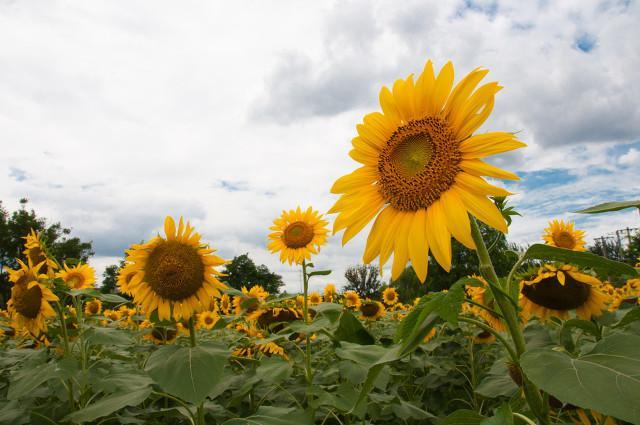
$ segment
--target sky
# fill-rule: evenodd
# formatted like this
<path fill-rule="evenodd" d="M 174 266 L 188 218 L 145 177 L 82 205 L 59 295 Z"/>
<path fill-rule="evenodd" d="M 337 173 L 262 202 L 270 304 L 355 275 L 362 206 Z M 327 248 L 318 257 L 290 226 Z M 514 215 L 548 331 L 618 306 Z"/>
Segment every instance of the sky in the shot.
<path fill-rule="evenodd" d="M 523 217 L 515 217 L 508 239 L 519 244 L 536 243 L 550 218 L 570 219 L 586 230 L 589 240 L 625 227 L 640 227 L 640 218 L 634 210 L 599 216 L 581 216 L 570 212 L 605 201 L 640 199 L 640 85 L 637 78 L 640 65 L 640 7 L 637 1 L 304 1 L 139 1 L 115 2 L 0 0 L 0 199 L 12 210 L 24 196 L 39 214 L 73 229 L 73 235 L 92 241 L 96 255 L 90 262 L 100 274 L 106 265 L 116 263 L 127 247 L 160 232 L 165 215 L 184 216 L 225 259 L 248 252 L 255 261 L 282 275 L 288 292 L 300 289 L 300 273 L 296 268 L 281 264 L 266 248 L 268 228 L 283 209 L 310 206 L 325 213 L 337 199 L 328 191 L 335 180 L 358 167 L 348 156 L 356 126 L 367 112 L 379 111 L 379 88 L 421 71 L 428 58 L 439 68 L 451 59 L 458 79 L 479 65 L 490 69 L 486 81 L 499 81 L 504 88 L 497 96 L 493 114 L 479 131 L 515 131 L 529 147 L 494 159 L 492 163 L 520 174 L 522 180 L 504 185 L 516 194 L 510 200 Z M 342 248 L 340 235 L 334 236 L 313 261 L 318 268 L 334 270 L 327 278 L 314 278 L 312 289 L 331 281 L 342 287 L 344 269 L 361 261 L 367 229 Z"/>

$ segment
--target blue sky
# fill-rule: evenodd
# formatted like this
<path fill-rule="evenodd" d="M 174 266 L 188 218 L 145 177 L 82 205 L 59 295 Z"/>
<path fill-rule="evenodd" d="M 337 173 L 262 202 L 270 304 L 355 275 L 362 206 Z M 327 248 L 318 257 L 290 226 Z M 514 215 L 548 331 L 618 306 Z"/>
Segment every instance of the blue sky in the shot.
<path fill-rule="evenodd" d="M 480 131 L 517 131 L 528 148 L 494 159 L 495 164 L 520 173 L 522 181 L 504 184 L 515 193 L 511 201 L 524 216 L 515 219 L 508 238 L 522 244 L 536 242 L 550 218 L 574 219 L 593 238 L 626 226 L 637 227 L 640 217 L 632 210 L 605 216 L 578 216 L 569 212 L 604 201 L 639 198 L 640 180 L 640 85 L 636 82 L 640 61 L 639 5 L 637 1 L 422 1 L 232 2 L 191 1 L 180 5 L 167 1 L 94 2 L 74 1 L 40 2 L 35 0 L 0 4 L 0 38 L 12 42 L 0 44 L 0 171 L 0 197 L 11 209 L 25 196 L 42 215 L 74 228 L 74 234 L 93 241 L 97 253 L 92 263 L 99 270 L 116 261 L 123 249 L 159 231 L 165 214 L 187 216 L 208 241 L 228 258 L 245 252 L 284 276 L 289 290 L 299 288 L 299 272 L 279 263 L 265 248 L 269 224 L 283 209 L 309 205 L 325 212 L 336 199 L 328 192 L 334 180 L 357 167 L 347 155 L 356 126 L 365 114 L 379 109 L 377 101 L 381 86 L 420 71 L 428 58 L 438 67 L 452 59 L 457 79 L 479 65 L 491 70 L 486 79 L 502 83 L 493 114 Z M 335 236 L 314 262 L 320 267 L 334 269 L 333 275 L 315 282 L 318 287 L 330 280 L 342 285 L 344 267 L 359 262 L 367 236 L 364 232 L 343 248 Z"/>

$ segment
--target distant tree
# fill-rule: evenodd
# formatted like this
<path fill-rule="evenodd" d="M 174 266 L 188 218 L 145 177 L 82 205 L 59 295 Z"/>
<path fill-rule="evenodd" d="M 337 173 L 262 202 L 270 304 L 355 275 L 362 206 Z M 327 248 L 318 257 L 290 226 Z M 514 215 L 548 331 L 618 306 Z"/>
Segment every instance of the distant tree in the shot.
<path fill-rule="evenodd" d="M 270 271 L 266 265 L 256 265 L 253 260 L 249 258 L 248 253 L 234 257 L 232 261 L 224 267 L 223 273 L 227 275 L 223 277 L 224 282 L 234 288 L 239 289 L 244 286 L 249 287 L 253 285 L 261 285 L 265 290 L 271 294 L 276 294 L 280 292 L 280 287 L 284 286 L 281 276 Z"/>
<path fill-rule="evenodd" d="M 629 261 L 628 253 L 622 246 L 619 240 L 611 238 L 612 239 L 606 238 L 596 238 L 594 241 L 594 245 L 589 247 L 589 251 L 593 253 L 616 261 L 625 262 Z"/>
<path fill-rule="evenodd" d="M 106 267 L 103 273 L 103 278 L 100 290 L 103 293 L 119 293 L 119 289 L 117 285 L 117 281 L 119 270 L 125 266 L 125 261 L 121 260 L 119 264 L 110 265 Z"/>
<path fill-rule="evenodd" d="M 70 237 L 71 229 L 62 227 L 59 222 L 48 225 L 46 218 L 38 217 L 34 209 L 27 209 L 28 199 L 20 199 L 20 209 L 9 214 L 0 201 L 0 306 L 5 307 L 10 294 L 10 284 L 8 280 L 8 275 L 4 270 L 4 265 L 15 269 L 18 265 L 16 258 L 25 259 L 22 253 L 24 249 L 24 238 L 32 229 L 37 232 L 41 232 L 42 238 L 45 242 L 49 251 L 60 263 L 68 259 L 75 259 L 85 262 L 94 254 L 91 242 L 85 242 L 76 237 Z"/>
<path fill-rule="evenodd" d="M 374 298 L 378 295 L 382 285 L 380 278 L 379 267 L 372 265 L 358 265 L 347 268 L 345 272 L 345 277 L 349 283 L 344 288 L 345 291 L 353 291 L 363 298 Z"/>

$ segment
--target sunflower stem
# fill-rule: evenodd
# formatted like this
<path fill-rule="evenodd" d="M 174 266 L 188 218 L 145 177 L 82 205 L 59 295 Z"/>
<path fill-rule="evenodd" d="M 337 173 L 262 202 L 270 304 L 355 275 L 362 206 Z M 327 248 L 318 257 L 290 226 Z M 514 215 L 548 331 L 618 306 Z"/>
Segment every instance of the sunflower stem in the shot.
<path fill-rule="evenodd" d="M 517 312 L 512 303 L 516 300 L 506 300 L 504 292 L 494 290 L 493 286 L 499 287 L 500 283 L 492 263 L 489 253 L 485 244 L 479 227 L 474 217 L 470 215 L 470 220 L 472 237 L 476 246 L 476 252 L 479 262 L 479 270 L 482 276 L 490 283 L 489 287 L 500 310 L 515 347 L 516 355 L 515 363 L 518 363 L 519 358 L 526 350 L 526 346 L 523 334 L 518 322 Z M 542 397 L 537 387 L 525 377 L 523 375 L 523 387 L 526 399 L 532 412 L 534 413 L 542 425 L 546 425 L 550 423 L 547 409 L 545 409 Z"/>
<path fill-rule="evenodd" d="M 65 357 L 70 357 L 71 354 L 70 349 L 69 340 L 66 326 L 66 322 L 64 316 L 63 308 L 60 302 L 56 301 L 55 308 L 57 313 L 60 324 L 62 337 L 63 337 L 63 345 L 64 353 Z M 75 402 L 73 394 L 73 381 L 68 378 L 66 388 L 67 388 L 69 403 L 72 412 L 75 411 Z"/>
<path fill-rule="evenodd" d="M 194 319 L 194 315 L 191 315 L 188 323 L 190 339 L 190 346 L 193 348 L 197 346 L 196 332 L 195 327 Z M 197 421 L 198 425 L 205 425 L 205 416 L 204 412 L 203 403 L 200 403 L 197 407 Z"/>
<path fill-rule="evenodd" d="M 311 387 L 313 378 L 311 364 L 311 352 L 310 341 L 311 343 L 309 332 L 305 330 L 305 374 L 309 390 Z M 305 324 L 309 325 L 308 300 L 308 290 L 309 278 L 307 274 L 307 267 L 306 260 L 303 259 L 302 265 L 303 277 L 303 293 L 304 299 L 303 308 L 303 312 Z"/>

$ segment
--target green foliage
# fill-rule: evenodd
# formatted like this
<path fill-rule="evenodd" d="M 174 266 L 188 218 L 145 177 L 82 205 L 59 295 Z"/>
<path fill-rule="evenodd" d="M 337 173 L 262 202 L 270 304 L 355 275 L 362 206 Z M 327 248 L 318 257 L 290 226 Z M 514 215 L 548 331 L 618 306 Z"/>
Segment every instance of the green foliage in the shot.
<path fill-rule="evenodd" d="M 346 269 L 344 276 L 348 283 L 344 286 L 344 291 L 354 291 L 362 298 L 370 298 L 374 299 L 378 298 L 382 285 L 380 281 L 380 275 L 378 267 L 371 265 L 356 265 Z"/>
<path fill-rule="evenodd" d="M 115 264 L 107 266 L 103 272 L 103 278 L 102 283 L 100 287 L 100 292 L 107 294 L 112 294 L 119 293 L 117 282 L 119 272 L 125 265 L 125 261 L 121 260 L 119 264 Z"/>
<path fill-rule="evenodd" d="M 623 209 L 636 207 L 640 209 L 640 200 L 635 200 L 633 201 L 611 202 L 607 202 L 599 204 L 595 206 L 580 210 L 574 212 L 576 213 L 589 214 L 594 214 L 610 212 L 618 211 Z"/>
<path fill-rule="evenodd" d="M 249 287 L 255 285 L 261 285 L 265 290 L 271 294 L 275 294 L 279 293 L 280 289 L 284 284 L 280 275 L 269 271 L 268 267 L 264 265 L 257 266 L 247 253 L 233 258 L 231 262 L 227 264 L 222 272 L 226 275 L 223 281 L 235 289 L 240 289 L 244 286 Z"/>

